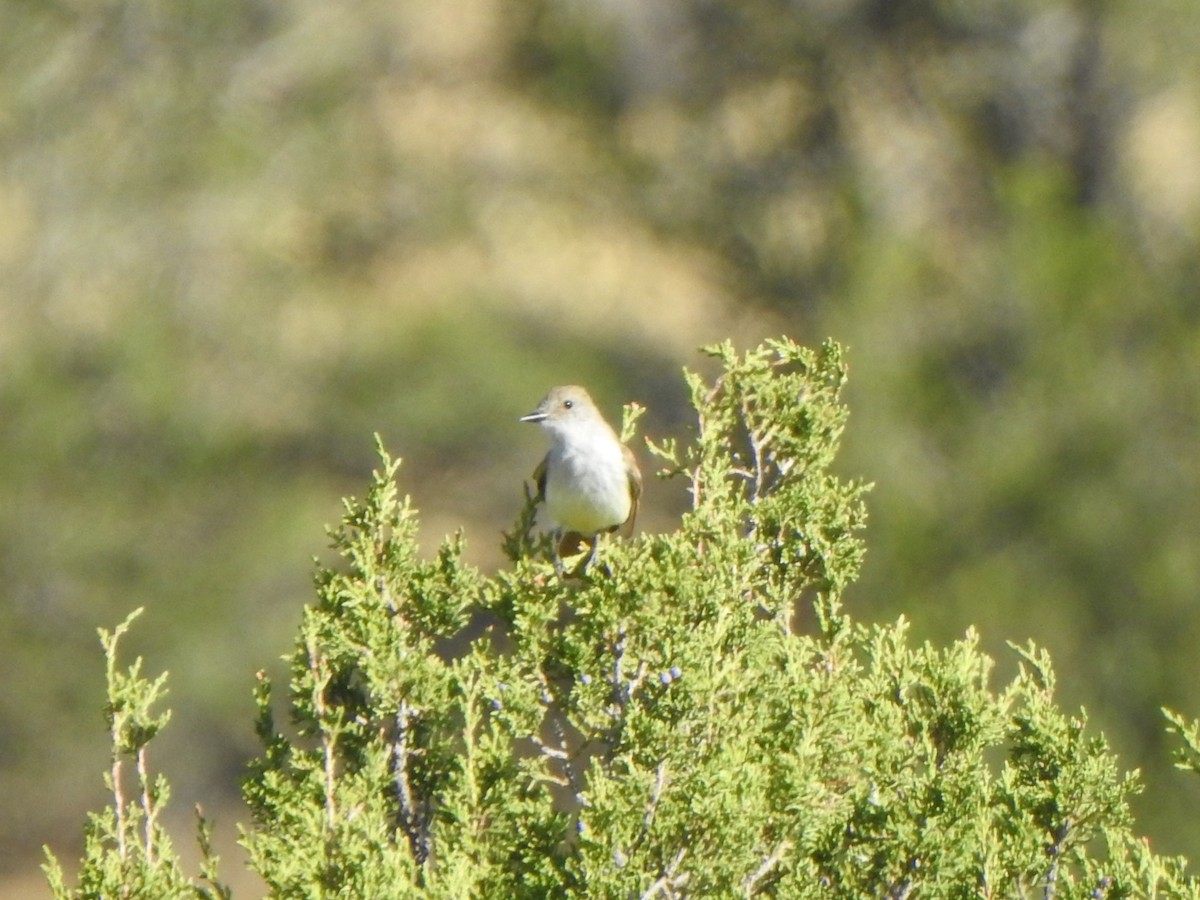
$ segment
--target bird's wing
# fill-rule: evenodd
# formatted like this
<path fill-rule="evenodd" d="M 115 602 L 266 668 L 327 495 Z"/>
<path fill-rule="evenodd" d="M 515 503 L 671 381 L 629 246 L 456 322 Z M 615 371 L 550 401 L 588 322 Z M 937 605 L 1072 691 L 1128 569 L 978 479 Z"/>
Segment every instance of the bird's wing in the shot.
<path fill-rule="evenodd" d="M 629 516 L 621 528 L 623 535 L 628 536 L 632 534 L 642 491 L 642 477 L 633 452 L 626 445 L 621 445 L 628 481 L 631 500 L 631 506 Z"/>
<path fill-rule="evenodd" d="M 548 452 L 533 472 L 533 478 L 537 488 L 537 492 L 535 498 L 535 502 L 544 502 L 546 498 L 547 465 L 549 456 Z"/>
<path fill-rule="evenodd" d="M 560 556 L 574 555 L 581 547 L 589 545 L 589 539 L 577 532 L 572 531 L 560 535 L 558 552 Z M 545 502 L 546 494 L 547 469 L 549 454 L 548 452 L 533 472 L 533 476 L 537 489 L 534 502 Z"/>

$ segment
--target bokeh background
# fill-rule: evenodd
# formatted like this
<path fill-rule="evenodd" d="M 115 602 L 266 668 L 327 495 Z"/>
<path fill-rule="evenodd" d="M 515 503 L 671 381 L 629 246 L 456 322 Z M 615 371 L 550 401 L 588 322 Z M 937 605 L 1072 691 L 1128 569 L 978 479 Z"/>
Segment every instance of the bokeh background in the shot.
<path fill-rule="evenodd" d="M 698 344 L 787 333 L 810 344 L 830 335 L 851 347 L 851 416 L 840 471 L 874 481 L 865 576 L 846 599 L 864 621 L 910 617 L 918 637 L 946 643 L 976 625 L 1002 676 L 1015 669 L 1005 642 L 1033 639 L 1053 651 L 1064 705 L 1082 705 L 1148 787 L 1136 811 L 1156 850 L 1200 856 L 1200 784 L 1172 770 L 1160 705 L 1200 716 L 1200 487 L 1197 476 L 1200 374 L 1200 6 L 1192 0 L 372 0 L 10 0 L 0 5 L 0 796 L 0 896 L 46 897 L 37 868 L 42 843 L 77 858 L 84 812 L 105 803 L 102 662 L 94 630 L 146 605 L 129 645 L 153 672 L 169 669 L 174 719 L 151 760 L 173 780 L 176 844 L 188 846 L 191 804 L 202 800 L 227 848 L 236 838 L 238 781 L 254 748 L 250 691 L 256 669 L 278 672 L 342 497 L 367 488 L 376 430 L 404 463 L 429 547 L 462 526 L 477 565 L 500 566 L 499 531 L 513 520 L 543 438 L 515 421 L 555 382 L 587 383 L 611 417 L 631 398 L 651 407 L 644 431 L 661 436 L 687 428 L 681 365 L 701 366 Z M 667 529 L 685 501 L 673 485 L 650 486 L 646 528 Z M 239 881 L 240 859 L 228 851 L 224 875 Z"/>

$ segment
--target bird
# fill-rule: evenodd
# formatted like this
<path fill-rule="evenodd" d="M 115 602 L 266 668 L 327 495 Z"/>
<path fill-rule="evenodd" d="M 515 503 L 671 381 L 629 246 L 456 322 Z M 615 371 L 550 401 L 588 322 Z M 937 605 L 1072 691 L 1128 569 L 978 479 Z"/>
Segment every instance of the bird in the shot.
<path fill-rule="evenodd" d="M 581 544 L 590 544 L 590 552 L 575 573 L 580 574 L 596 560 L 601 534 L 622 530 L 626 535 L 632 532 L 642 489 L 642 477 L 633 453 L 623 444 L 595 405 L 587 391 L 577 384 L 553 387 L 532 412 L 519 418 L 521 422 L 538 424 L 550 437 L 551 447 L 532 475 L 537 488 L 536 500 L 543 503 L 554 525 L 555 535 L 553 558 L 556 574 L 563 575 L 562 555 L 574 552 Z"/>

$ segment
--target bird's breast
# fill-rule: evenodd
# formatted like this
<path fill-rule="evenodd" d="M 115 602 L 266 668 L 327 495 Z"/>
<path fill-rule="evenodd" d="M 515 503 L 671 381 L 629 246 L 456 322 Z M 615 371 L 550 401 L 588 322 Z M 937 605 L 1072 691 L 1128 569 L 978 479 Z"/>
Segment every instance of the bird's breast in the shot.
<path fill-rule="evenodd" d="M 614 441 L 611 446 L 575 448 L 570 447 L 556 448 L 559 452 L 552 451 L 547 461 L 546 500 L 547 511 L 562 529 L 589 535 L 620 525 L 628 519 L 632 504 L 628 475 L 620 445 Z"/>

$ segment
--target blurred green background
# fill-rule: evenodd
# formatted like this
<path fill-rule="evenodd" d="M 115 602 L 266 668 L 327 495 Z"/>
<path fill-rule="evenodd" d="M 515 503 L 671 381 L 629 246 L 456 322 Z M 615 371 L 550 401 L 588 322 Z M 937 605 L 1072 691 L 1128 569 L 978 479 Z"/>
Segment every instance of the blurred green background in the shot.
<path fill-rule="evenodd" d="M 1199 786 L 1171 769 L 1160 705 L 1200 716 L 1200 494 L 1196 453 L 1200 403 L 1200 7 L 1192 0 L 775 0 L 458 0 L 291 0 L 10 0 L 0 6 L 0 739 L 0 896 L 46 896 L 37 868 L 41 843 L 76 858 L 84 812 L 103 803 L 102 663 L 94 629 L 147 605 L 129 644 L 153 672 L 170 669 L 174 719 L 153 761 L 173 779 L 177 844 L 186 845 L 191 804 L 203 801 L 226 847 L 234 841 L 239 776 L 253 749 L 251 687 L 256 669 L 279 670 L 341 495 L 362 492 L 373 464 L 372 431 L 401 456 L 429 546 L 462 525 L 477 564 L 497 567 L 499 531 L 513 520 L 543 438 L 515 421 L 555 382 L 588 383 L 611 418 L 631 398 L 651 407 L 646 433 L 681 434 L 687 423 L 680 365 L 700 366 L 695 347 L 728 336 L 743 344 L 783 331 L 811 344 L 828 335 L 850 345 L 852 414 L 840 470 L 875 482 L 865 575 L 847 603 L 865 621 L 911 617 L 918 636 L 945 642 L 978 625 L 1004 676 L 1014 669 L 1004 641 L 1033 639 L 1053 651 L 1065 705 L 1085 705 L 1129 768 L 1141 768 L 1149 785 L 1136 811 L 1156 850 L 1200 857 Z M 647 529 L 668 529 L 685 500 L 673 484 L 649 486 Z"/>

